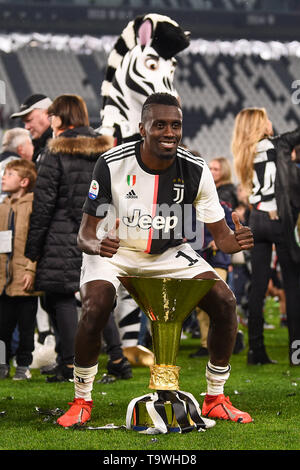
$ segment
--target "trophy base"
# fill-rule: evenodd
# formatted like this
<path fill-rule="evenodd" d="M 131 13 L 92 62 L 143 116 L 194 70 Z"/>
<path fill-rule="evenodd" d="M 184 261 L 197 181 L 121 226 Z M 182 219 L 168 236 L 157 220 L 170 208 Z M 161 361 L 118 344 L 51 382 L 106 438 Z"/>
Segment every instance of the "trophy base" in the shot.
<path fill-rule="evenodd" d="M 184 433 L 190 432 L 194 430 L 203 431 L 215 425 L 215 421 L 202 417 L 199 405 L 195 398 L 190 393 L 179 391 L 161 390 L 157 390 L 156 393 L 148 394 L 132 400 L 128 406 L 126 421 L 126 428 L 143 433 L 152 434 L 175 432 Z"/>

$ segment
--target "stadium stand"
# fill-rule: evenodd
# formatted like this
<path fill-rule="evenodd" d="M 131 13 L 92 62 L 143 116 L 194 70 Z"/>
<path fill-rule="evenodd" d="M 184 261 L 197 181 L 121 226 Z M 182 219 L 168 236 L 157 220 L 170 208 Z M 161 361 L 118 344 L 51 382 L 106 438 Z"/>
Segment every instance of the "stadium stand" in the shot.
<path fill-rule="evenodd" d="M 16 53 L 19 62 L 23 69 L 27 81 L 31 87 L 31 91 L 43 89 L 44 94 L 53 97 L 63 93 L 73 93 L 78 94 L 84 98 L 92 114 L 95 112 L 94 105 L 96 98 L 95 93 L 88 80 L 88 71 L 85 71 L 75 54 L 63 51 L 45 50 L 37 48 L 24 48 Z"/>
<path fill-rule="evenodd" d="M 6 100 L 7 105 L 11 110 L 11 112 L 18 107 L 19 103 L 16 93 L 9 77 L 7 69 L 4 62 L 4 58 L 1 54 L 0 57 L 0 74 L 1 80 L 3 80 L 5 84 Z"/>
<path fill-rule="evenodd" d="M 298 126 L 300 115 L 300 107 L 292 102 L 292 91 L 291 84 L 299 77 L 300 67 L 299 59 L 295 57 L 282 57 L 278 60 L 272 60 L 266 61 L 255 56 L 231 57 L 222 55 L 212 56 L 186 54 L 178 59 L 178 66 L 175 78 L 177 88 L 182 96 L 185 119 L 184 127 L 186 131 L 185 144 L 189 147 L 199 151 L 205 156 L 220 155 L 230 156 L 230 140 L 235 115 L 244 107 L 257 106 L 266 108 L 277 132 L 283 132 Z"/>
<path fill-rule="evenodd" d="M 221 155 L 231 158 L 230 143 L 234 117 L 245 106 L 264 106 L 267 110 L 276 132 L 284 132 L 298 126 L 300 116 L 297 87 L 300 91 L 300 43 L 293 39 L 298 38 L 300 5 L 298 0 L 88 0 L 29 0 L 1 0 L 0 25 L 0 80 L 5 83 L 6 103 L 0 105 L 2 129 L 17 124 L 8 121 L 7 116 L 17 109 L 25 97 L 38 91 L 53 98 L 62 93 L 77 93 L 87 101 L 92 126 L 99 127 L 101 102 L 100 91 L 107 63 L 107 58 L 122 24 L 145 10 L 168 14 L 184 24 L 192 33 L 191 46 L 177 57 L 178 64 L 175 76 L 175 85 L 181 97 L 184 111 L 184 144 L 200 153 L 208 159 Z M 75 26 L 79 28 L 78 33 L 67 31 Z"/>
<path fill-rule="evenodd" d="M 222 0 L 39 0 L 40 3 L 46 3 L 52 5 L 59 4 L 85 6 L 94 5 L 104 7 L 130 7 L 141 8 L 148 7 L 154 9 L 164 8 L 171 9 L 176 9 L 213 10 L 236 11 L 267 11 L 271 10 L 288 11 L 297 7 L 297 0 L 291 0 L 288 1 L 284 0 Z M 20 4 L 24 3 L 24 0 L 14 0 L 14 3 Z M 2 0 L 2 3 L 9 3 L 10 0 Z"/>
<path fill-rule="evenodd" d="M 268 60 L 254 54 L 244 54 L 232 55 L 220 53 L 202 53 L 188 50 L 178 56 L 178 62 L 175 78 L 176 87 L 181 96 L 184 112 L 184 143 L 190 148 L 198 151 L 209 159 L 219 155 L 230 156 L 230 141 L 234 118 L 241 108 L 251 106 L 265 106 L 277 132 L 283 132 L 297 126 L 300 118 L 300 106 L 292 101 L 292 83 L 300 77 L 300 61 L 296 55 L 282 56 Z M 96 50 L 88 54 L 76 53 L 70 50 L 54 50 L 26 46 L 8 54 L 0 53 L 0 78 L 6 82 L 6 109 L 10 111 L 18 108 L 18 104 L 26 96 L 37 91 L 44 93 L 53 98 L 62 93 L 77 93 L 86 99 L 93 127 L 99 127 L 100 89 L 107 61 L 107 52 Z"/>

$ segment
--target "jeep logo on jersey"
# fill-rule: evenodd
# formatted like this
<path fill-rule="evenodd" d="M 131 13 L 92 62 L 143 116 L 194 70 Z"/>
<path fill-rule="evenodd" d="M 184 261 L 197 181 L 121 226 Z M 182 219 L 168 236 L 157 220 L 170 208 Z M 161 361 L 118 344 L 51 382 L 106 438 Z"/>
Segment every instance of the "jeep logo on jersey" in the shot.
<path fill-rule="evenodd" d="M 176 227 L 178 222 L 178 217 L 175 215 L 171 216 L 167 216 L 157 215 L 153 217 L 149 214 L 145 214 L 141 215 L 141 209 L 134 209 L 132 217 L 123 217 L 123 221 L 125 225 L 132 228 L 137 227 L 144 230 L 148 230 L 151 228 L 158 230 L 163 230 L 164 234 L 168 232 Z"/>

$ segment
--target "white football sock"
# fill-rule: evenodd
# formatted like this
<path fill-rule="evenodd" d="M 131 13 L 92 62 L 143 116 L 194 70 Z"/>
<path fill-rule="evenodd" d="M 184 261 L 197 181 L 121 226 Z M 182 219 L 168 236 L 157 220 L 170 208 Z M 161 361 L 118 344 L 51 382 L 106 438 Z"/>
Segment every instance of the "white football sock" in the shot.
<path fill-rule="evenodd" d="M 230 375 L 230 371 L 231 369 L 230 365 L 224 367 L 216 366 L 209 361 L 206 367 L 207 395 L 218 395 L 224 393 L 224 386 Z"/>
<path fill-rule="evenodd" d="M 75 398 L 82 398 L 89 402 L 92 399 L 91 394 L 93 387 L 93 382 L 98 370 L 98 364 L 91 367 L 82 367 L 75 365 L 74 368 L 74 374 L 75 394 Z"/>

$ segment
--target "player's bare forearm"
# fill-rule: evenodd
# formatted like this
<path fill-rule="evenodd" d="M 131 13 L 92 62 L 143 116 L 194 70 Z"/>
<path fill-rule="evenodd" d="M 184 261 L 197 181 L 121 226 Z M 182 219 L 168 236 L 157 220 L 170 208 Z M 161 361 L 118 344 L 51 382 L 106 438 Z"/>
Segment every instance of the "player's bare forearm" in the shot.
<path fill-rule="evenodd" d="M 206 224 L 211 233 L 213 237 L 218 248 L 225 253 L 232 254 L 243 250 L 247 250 L 251 249 L 254 245 L 253 234 L 249 227 L 242 226 L 239 221 L 237 214 L 233 212 L 232 217 L 235 227 L 234 231 L 231 230 L 224 219 L 218 222 L 210 224 Z"/>
<path fill-rule="evenodd" d="M 77 239 L 78 246 L 84 253 L 92 255 L 98 255 L 103 257 L 107 257 L 111 258 L 117 251 L 120 244 L 120 240 L 116 234 L 119 224 L 119 219 L 117 219 L 114 227 L 108 232 L 103 234 L 103 236 L 100 240 L 97 236 L 97 232 L 98 226 L 102 219 L 84 213 L 81 223 Z"/>
<path fill-rule="evenodd" d="M 97 227 L 99 223 L 100 219 L 96 217 L 84 213 L 82 219 L 80 227 L 77 238 L 77 244 L 80 250 L 86 254 L 95 255 L 99 254 L 99 240 L 97 237 Z"/>

